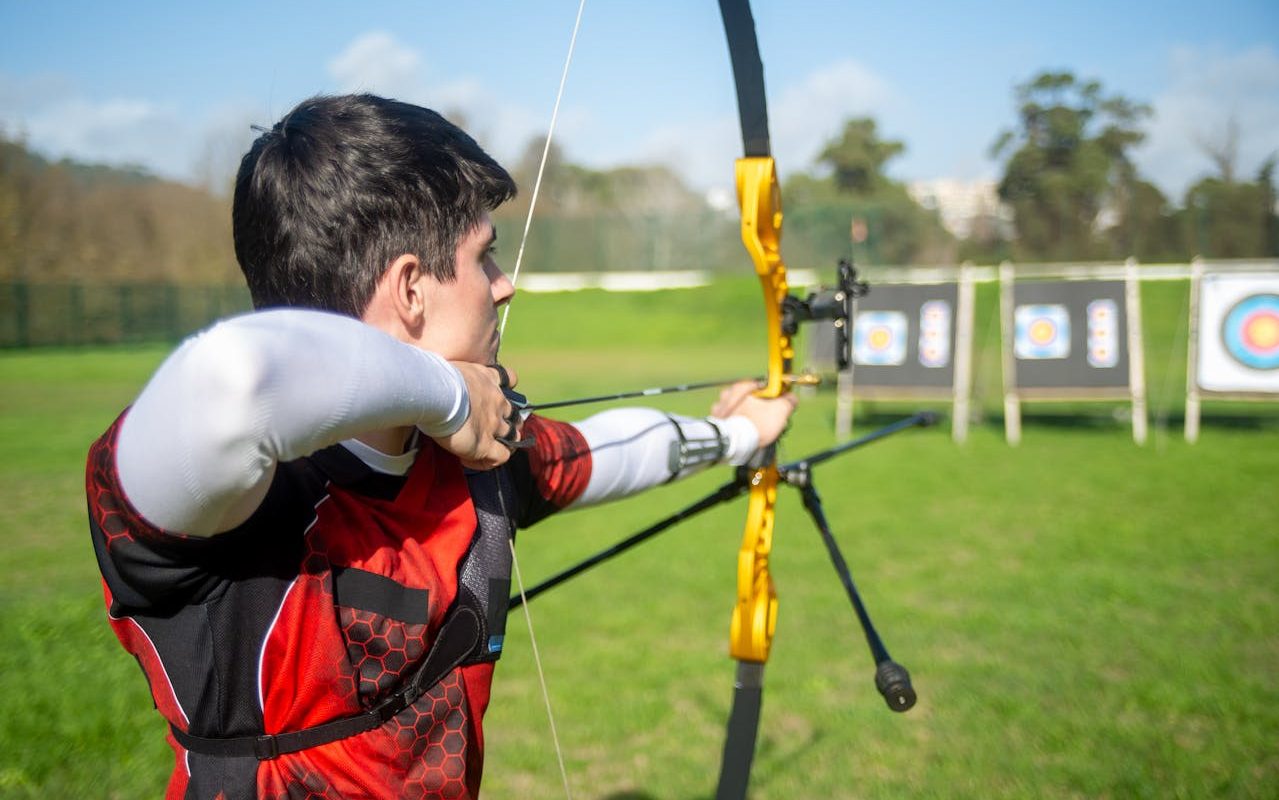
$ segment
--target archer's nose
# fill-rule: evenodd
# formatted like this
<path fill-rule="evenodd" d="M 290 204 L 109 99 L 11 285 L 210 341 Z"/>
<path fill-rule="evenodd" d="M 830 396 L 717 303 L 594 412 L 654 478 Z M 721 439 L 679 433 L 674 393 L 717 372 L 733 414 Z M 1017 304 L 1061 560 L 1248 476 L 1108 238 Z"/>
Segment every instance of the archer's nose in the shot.
<path fill-rule="evenodd" d="M 494 304 L 498 306 L 508 303 L 512 299 L 515 290 L 513 284 L 501 268 L 493 264 L 489 272 L 490 287 Z"/>

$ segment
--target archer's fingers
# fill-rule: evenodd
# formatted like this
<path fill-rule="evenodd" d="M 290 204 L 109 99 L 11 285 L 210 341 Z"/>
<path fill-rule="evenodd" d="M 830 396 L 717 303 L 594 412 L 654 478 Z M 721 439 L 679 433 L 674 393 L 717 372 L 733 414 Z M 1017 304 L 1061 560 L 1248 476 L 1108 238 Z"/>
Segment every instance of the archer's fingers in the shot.
<path fill-rule="evenodd" d="M 760 446 L 766 446 L 774 442 L 786 428 L 788 422 L 798 403 L 798 397 L 792 393 L 786 393 L 776 398 L 753 398 L 743 403 L 741 410 L 755 425 L 760 435 Z"/>
<path fill-rule="evenodd" d="M 495 371 L 499 388 L 508 389 L 515 387 L 518 383 L 518 376 L 515 370 L 504 366 L 500 364 L 495 363 L 488 366 Z"/>
<path fill-rule="evenodd" d="M 720 418 L 726 418 L 731 415 L 746 398 L 751 396 L 759 387 L 754 381 L 739 381 L 727 387 L 721 391 L 719 398 L 712 408 L 711 415 Z"/>

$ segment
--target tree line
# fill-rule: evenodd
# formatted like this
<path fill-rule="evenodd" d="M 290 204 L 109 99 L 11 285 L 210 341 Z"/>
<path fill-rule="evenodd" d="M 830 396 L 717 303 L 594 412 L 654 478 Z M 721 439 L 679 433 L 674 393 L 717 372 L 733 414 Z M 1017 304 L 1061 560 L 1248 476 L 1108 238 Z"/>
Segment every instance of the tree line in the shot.
<path fill-rule="evenodd" d="M 1191 185 L 1178 205 L 1140 175 L 1132 159 L 1132 150 L 1146 138 L 1143 124 L 1152 114 L 1151 108 L 1118 95 L 1107 95 L 1098 81 L 1081 81 L 1069 72 L 1045 72 L 1016 88 L 1018 125 L 999 134 L 991 153 L 1004 161 L 998 194 L 1013 210 L 1017 234 L 1009 243 L 988 239 L 984 247 L 1002 247 L 1021 260 L 1082 260 L 1133 255 L 1144 261 L 1182 260 L 1198 255 L 1216 258 L 1279 256 L 1279 219 L 1276 215 L 1275 153 L 1260 165 L 1252 181 L 1237 175 L 1238 127 L 1230 120 L 1224 141 L 1197 143 L 1216 172 Z"/>
<path fill-rule="evenodd" d="M 1080 260 L 1135 257 L 1145 262 L 1182 261 L 1197 255 L 1215 258 L 1279 256 L 1279 219 L 1276 215 L 1275 155 L 1266 160 L 1252 176 L 1240 175 L 1236 155 L 1238 129 L 1230 126 L 1225 141 L 1201 144 L 1210 173 L 1174 201 L 1138 172 L 1131 153 L 1143 140 L 1152 109 L 1066 72 L 1045 72 L 1016 87 L 1016 123 L 996 137 L 990 152 L 1001 164 L 997 193 L 1012 218 L 993 208 L 960 240 L 944 228 L 936 210 L 922 207 L 888 170 L 907 144 L 882 136 L 873 118 L 851 119 L 821 150 L 811 168 L 785 177 L 786 254 L 792 265 L 820 267 L 850 253 L 865 263 L 884 264 Z M 239 280 L 230 234 L 229 199 L 220 193 L 157 178 L 136 167 L 122 169 L 42 158 L 26 141 L 0 133 L 0 279 L 40 282 L 159 281 L 179 283 L 233 283 Z M 741 268 L 735 211 L 715 207 L 665 166 L 634 166 L 596 170 L 572 163 L 552 147 L 524 263 L 536 270 Z M 495 215 L 506 245 L 519 237 L 543 147 L 538 139 L 512 165 L 523 193 Z"/>
<path fill-rule="evenodd" d="M 227 283 L 239 280 L 231 238 L 229 200 L 196 187 L 156 178 L 139 169 L 123 169 L 78 163 L 70 160 L 50 161 L 35 153 L 24 141 L 0 136 L 0 279 L 45 282 L 160 281 L 182 283 Z"/>

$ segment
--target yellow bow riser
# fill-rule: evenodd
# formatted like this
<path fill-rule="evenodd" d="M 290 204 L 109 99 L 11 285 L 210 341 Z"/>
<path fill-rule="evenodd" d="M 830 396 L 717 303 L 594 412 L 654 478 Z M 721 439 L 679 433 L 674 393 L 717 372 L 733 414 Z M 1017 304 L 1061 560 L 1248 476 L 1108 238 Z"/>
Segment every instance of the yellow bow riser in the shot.
<path fill-rule="evenodd" d="M 782 304 L 788 293 L 786 270 L 779 250 L 782 222 L 781 202 L 774 160 L 770 157 L 750 157 L 736 161 L 736 173 L 743 242 L 753 261 L 765 295 L 769 354 L 766 385 L 757 392 L 759 397 L 776 398 L 789 389 L 788 379 L 793 353 L 791 339 L 782 329 Z M 730 633 L 730 653 L 736 660 L 763 663 L 767 661 L 776 623 L 778 600 L 769 569 L 778 478 L 775 459 L 770 452 L 767 462 L 752 473 L 747 519 L 738 558 L 737 602 L 733 612 Z"/>
<path fill-rule="evenodd" d="M 753 473 L 744 535 L 738 556 L 738 582 L 737 603 L 733 611 L 730 633 L 730 653 L 736 660 L 763 663 L 767 661 L 776 623 L 778 601 L 769 566 L 774 524 L 774 506 L 777 490 L 778 474 L 775 464 L 769 464 Z"/>
<path fill-rule="evenodd" d="M 757 396 L 771 398 L 779 396 L 787 389 L 787 378 L 794 353 L 790 336 L 782 331 L 782 304 L 789 291 L 785 265 L 781 260 L 780 243 L 783 217 L 774 159 L 770 157 L 751 157 L 736 160 L 736 181 L 741 217 L 741 229 L 743 244 L 750 255 L 763 287 L 766 313 L 769 354 L 766 385 L 757 392 Z"/>

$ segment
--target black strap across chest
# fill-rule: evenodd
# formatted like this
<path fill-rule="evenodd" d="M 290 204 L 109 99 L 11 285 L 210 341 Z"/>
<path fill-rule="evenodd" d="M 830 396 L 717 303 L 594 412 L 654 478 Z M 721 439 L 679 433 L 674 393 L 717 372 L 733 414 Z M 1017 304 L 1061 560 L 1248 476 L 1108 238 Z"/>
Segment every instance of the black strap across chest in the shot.
<path fill-rule="evenodd" d="M 404 680 L 400 688 L 376 705 L 361 713 L 293 732 L 218 738 L 196 736 L 171 725 L 173 736 L 187 751 L 207 755 L 229 757 L 253 756 L 260 760 L 269 760 L 288 753 L 296 752 L 354 736 L 377 728 L 415 702 L 420 696 L 438 683 L 479 648 L 481 635 L 481 622 L 475 610 L 460 604 L 451 611 L 438 632 L 431 650 L 418 668 Z"/>

